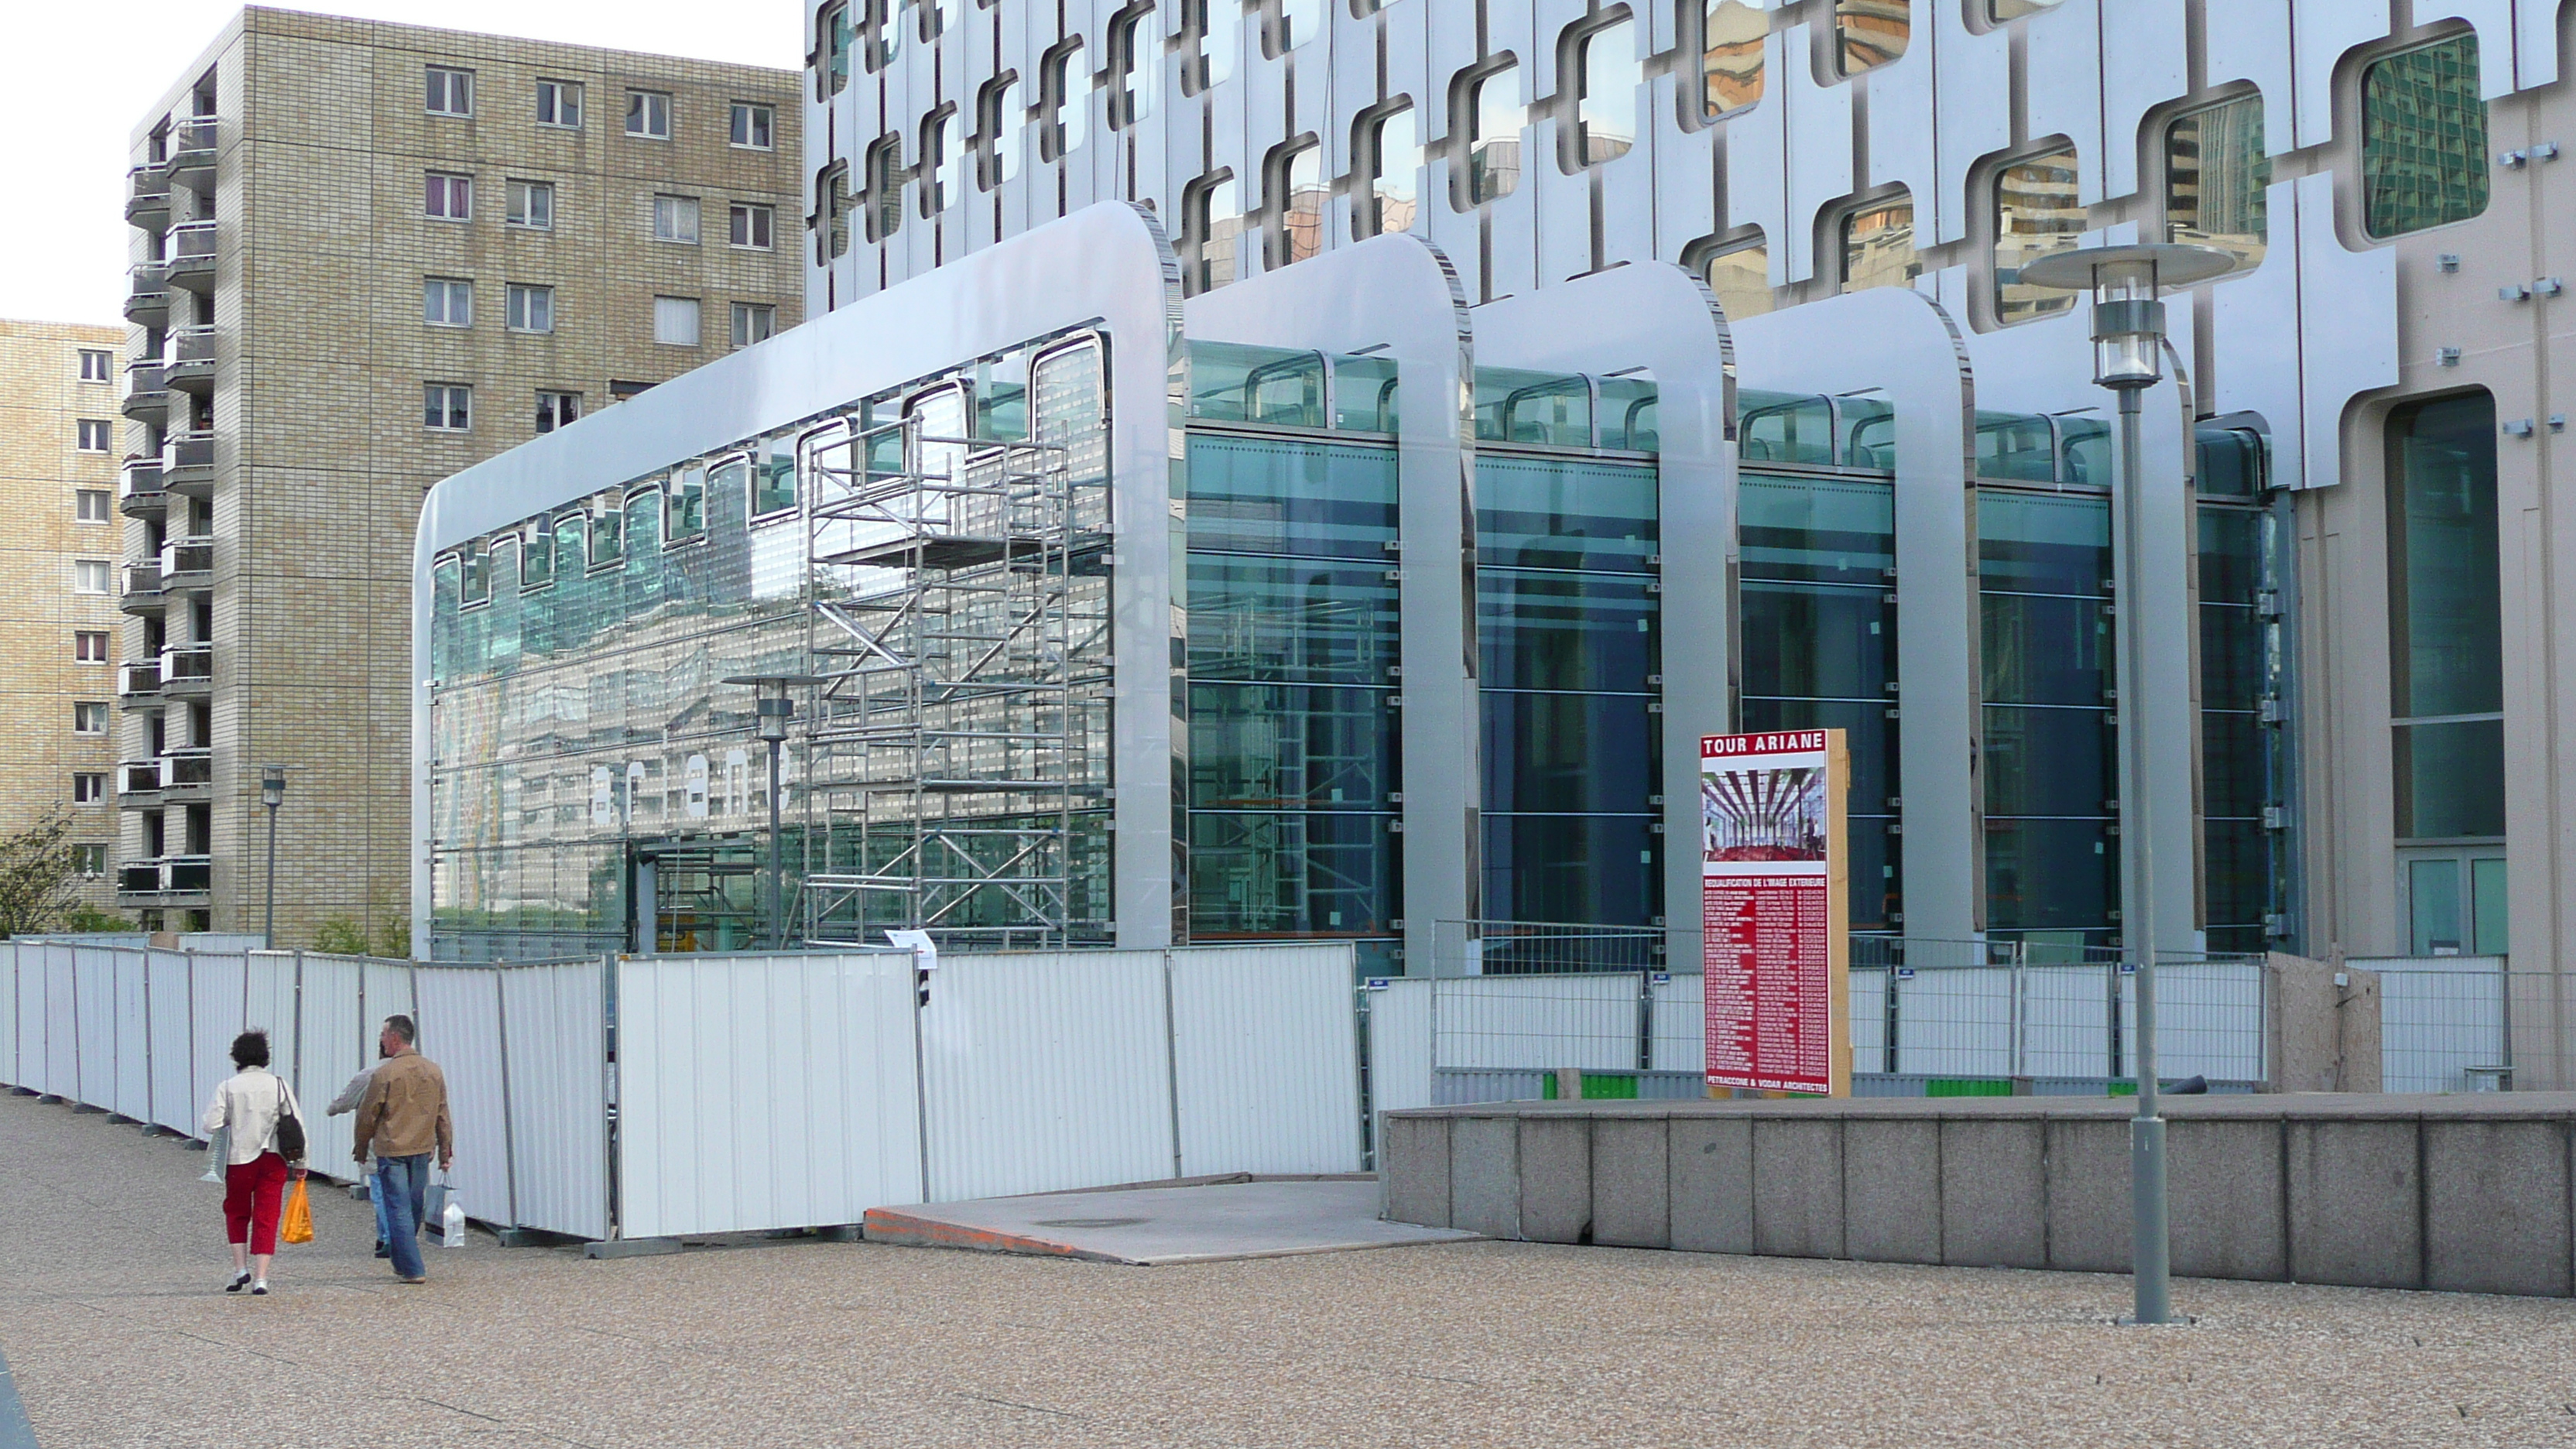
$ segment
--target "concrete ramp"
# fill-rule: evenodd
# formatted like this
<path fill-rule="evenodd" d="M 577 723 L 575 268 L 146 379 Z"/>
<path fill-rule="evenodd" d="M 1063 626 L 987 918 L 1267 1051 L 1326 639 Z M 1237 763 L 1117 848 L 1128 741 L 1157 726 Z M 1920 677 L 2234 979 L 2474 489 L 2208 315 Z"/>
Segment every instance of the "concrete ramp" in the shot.
<path fill-rule="evenodd" d="M 866 1214 L 865 1238 L 872 1242 L 1025 1254 L 1134 1265 L 1167 1265 L 1355 1250 L 1472 1239 L 1475 1233 L 1379 1219 L 1379 1185 L 1372 1179 L 1283 1179 L 1052 1194 L 873 1209 Z"/>

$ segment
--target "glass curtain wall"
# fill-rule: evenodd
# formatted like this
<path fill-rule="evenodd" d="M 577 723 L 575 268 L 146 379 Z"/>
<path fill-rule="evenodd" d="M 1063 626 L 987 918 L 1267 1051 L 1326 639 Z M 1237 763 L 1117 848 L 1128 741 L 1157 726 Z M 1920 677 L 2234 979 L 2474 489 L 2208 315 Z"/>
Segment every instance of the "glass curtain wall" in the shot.
<path fill-rule="evenodd" d="M 2486 105 L 2480 94 L 2479 51 L 2476 33 L 2468 32 L 2393 54 L 2369 66 L 2362 80 L 2364 228 L 2371 237 L 2384 238 L 2470 218 L 2482 213 L 2488 204 L 2491 160 L 2488 149 Z"/>
<path fill-rule="evenodd" d="M 1483 909 L 1487 919 L 1644 926 L 1662 918 L 1659 860 L 1660 622 L 1655 396 L 1650 385 L 1480 368 L 1476 375 L 1477 627 L 1483 724 Z"/>
<path fill-rule="evenodd" d="M 1202 343 L 1193 344 L 1187 492 L 1188 918 L 1192 939 L 1359 937 L 1364 963 L 1390 959 L 1400 909 L 1397 555 L 1399 488 L 1391 363 Z"/>
<path fill-rule="evenodd" d="M 1987 916 L 1989 932 L 2061 949 L 2112 944 L 2119 931 L 2117 807 L 2110 500 L 2107 491 L 2071 480 L 2059 485 L 2051 419 L 1980 413 L 1976 507 L 1981 606 Z"/>
<path fill-rule="evenodd" d="M 2264 438 L 2254 431 L 2202 425 L 2197 434 L 2198 557 L 2201 724 L 2202 918 L 2209 950 L 2256 952 L 2286 933 L 2286 804 L 2289 742 L 2284 731 L 2288 655 L 2279 605 L 2286 566 L 2282 521 L 2267 505 L 2268 457 Z"/>

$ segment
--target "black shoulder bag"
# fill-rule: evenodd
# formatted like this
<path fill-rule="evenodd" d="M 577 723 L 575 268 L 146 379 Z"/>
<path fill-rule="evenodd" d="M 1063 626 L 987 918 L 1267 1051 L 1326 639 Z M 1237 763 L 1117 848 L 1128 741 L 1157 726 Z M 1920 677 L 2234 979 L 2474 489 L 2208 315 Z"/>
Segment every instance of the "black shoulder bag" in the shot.
<path fill-rule="evenodd" d="M 307 1147 L 306 1133 L 295 1111 L 287 1085 L 281 1076 L 279 1082 L 279 1098 L 275 1129 L 277 1149 L 281 1158 L 289 1162 L 301 1161 L 305 1158 Z"/>

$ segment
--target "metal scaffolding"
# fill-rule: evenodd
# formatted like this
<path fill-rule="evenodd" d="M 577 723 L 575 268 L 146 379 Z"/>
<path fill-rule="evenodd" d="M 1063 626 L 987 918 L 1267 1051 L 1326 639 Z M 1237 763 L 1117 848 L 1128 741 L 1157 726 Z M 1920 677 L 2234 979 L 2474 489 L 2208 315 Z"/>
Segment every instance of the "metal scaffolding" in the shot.
<path fill-rule="evenodd" d="M 798 445 L 811 574 L 808 649 L 816 685 L 806 724 L 803 932 L 810 943 L 877 940 L 886 927 L 924 928 L 943 942 L 984 949 L 1061 947 L 1106 939 L 1106 739 L 1108 696 L 1105 483 L 1087 463 L 1087 440 L 1000 442 L 969 438 L 963 399 L 872 428 L 845 421 L 812 431 Z"/>

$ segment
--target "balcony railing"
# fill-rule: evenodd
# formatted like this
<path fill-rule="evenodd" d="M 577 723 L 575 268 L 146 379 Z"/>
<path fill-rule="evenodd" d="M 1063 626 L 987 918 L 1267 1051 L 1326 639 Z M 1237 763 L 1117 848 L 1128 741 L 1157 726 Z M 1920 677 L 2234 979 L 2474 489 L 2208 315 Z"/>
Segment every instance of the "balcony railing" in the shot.
<path fill-rule="evenodd" d="M 211 430 L 168 434 L 162 457 L 163 483 L 168 490 L 192 497 L 203 496 L 210 491 L 215 480 L 215 439 Z"/>
<path fill-rule="evenodd" d="M 129 188 L 126 210 L 129 222 L 139 225 L 151 224 L 154 218 L 165 218 L 169 207 L 168 180 L 159 165 L 140 165 L 129 168 Z"/>
<path fill-rule="evenodd" d="M 127 662 L 120 665 L 119 691 L 121 696 L 130 701 L 145 699 L 158 696 L 162 687 L 162 664 L 158 658 Z"/>
<path fill-rule="evenodd" d="M 175 855 L 123 863 L 118 870 L 118 890 L 121 897 L 169 897 L 206 894 L 211 888 L 211 861 L 209 855 L 193 855 Z"/>
<path fill-rule="evenodd" d="M 214 645 L 201 643 L 170 646 L 163 651 L 159 662 L 164 692 L 200 692 L 211 686 L 214 669 Z"/>
<path fill-rule="evenodd" d="M 202 292 L 212 285 L 216 269 L 217 225 L 214 221 L 193 221 L 172 228 L 167 237 L 166 274 L 171 283 Z"/>
<path fill-rule="evenodd" d="M 210 585 L 215 557 L 215 540 L 207 535 L 174 540 L 165 545 L 160 561 L 161 586 L 165 591 L 175 588 L 201 588 Z"/>
<path fill-rule="evenodd" d="M 157 803 L 162 786 L 163 762 L 158 759 L 121 762 L 118 768 L 120 783 L 120 800 L 131 807 Z"/>
<path fill-rule="evenodd" d="M 138 611 L 136 606 L 146 604 L 157 609 L 162 589 L 162 570 L 159 556 L 144 560 L 127 562 L 123 566 L 121 598 L 129 611 Z"/>
<path fill-rule="evenodd" d="M 185 793 L 203 794 L 212 788 L 212 752 L 209 747 L 180 747 L 166 751 L 160 761 L 161 788 L 170 796 Z"/>
<path fill-rule="evenodd" d="M 181 173 L 211 168 L 215 164 L 219 133 L 218 119 L 214 117 L 193 117 L 174 122 L 167 137 L 168 155 L 165 171 L 174 178 Z"/>
<path fill-rule="evenodd" d="M 161 364 L 164 387 L 182 388 L 192 392 L 203 393 L 211 387 L 215 371 L 217 338 L 213 326 L 200 325 L 177 329 L 170 335 L 166 360 Z"/>
<path fill-rule="evenodd" d="M 134 270 L 133 289 L 125 300 L 124 313 L 129 322 L 148 327 L 161 325 L 166 320 L 170 304 L 169 293 L 163 280 L 158 263 L 153 263 L 149 272 L 140 263 Z"/>
<path fill-rule="evenodd" d="M 165 370 L 160 358 L 137 358 L 126 365 L 128 389 L 121 403 L 121 411 L 129 418 L 157 425 L 165 421 L 169 402 Z"/>

